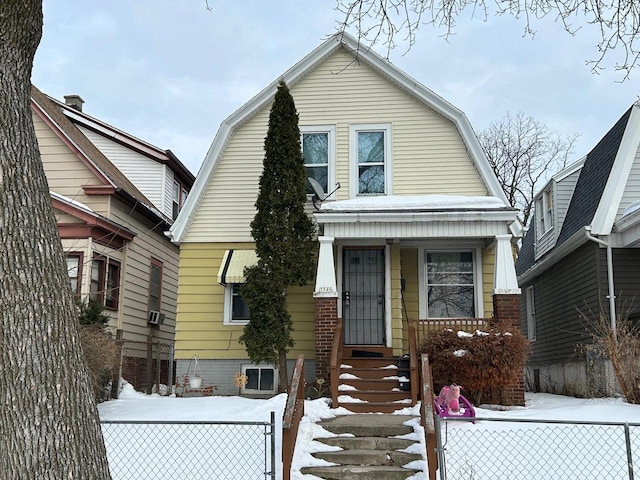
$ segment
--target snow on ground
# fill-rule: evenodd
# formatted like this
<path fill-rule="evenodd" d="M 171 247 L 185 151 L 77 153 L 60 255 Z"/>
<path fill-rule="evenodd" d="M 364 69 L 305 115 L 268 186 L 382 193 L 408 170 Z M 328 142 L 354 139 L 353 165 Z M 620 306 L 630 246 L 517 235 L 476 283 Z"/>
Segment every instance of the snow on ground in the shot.
<path fill-rule="evenodd" d="M 118 420 L 253 421 L 270 421 L 270 412 L 275 411 L 278 433 L 281 428 L 281 420 L 287 395 L 281 394 L 267 400 L 250 399 L 236 396 L 220 396 L 193 398 L 166 397 L 135 392 L 130 385 L 126 385 L 119 399 L 100 404 L 98 408 L 102 420 Z M 499 407 L 483 406 L 476 408 L 476 416 L 494 418 L 618 422 L 640 423 L 640 406 L 627 404 L 620 398 L 582 399 L 546 394 L 528 394 L 526 396 L 526 406 L 503 409 Z M 327 399 L 305 401 L 305 415 L 301 421 L 291 477 L 298 480 L 311 480 L 314 476 L 303 476 L 299 471 L 302 466 L 327 464 L 312 457 L 311 453 L 331 448 L 312 439 L 334 435 L 315 424 L 319 420 L 350 413 L 343 408 L 330 409 Z M 502 430 L 515 427 L 513 423 L 478 422 L 471 428 Z M 409 437 L 422 442 L 421 447 L 412 447 L 412 453 L 418 448 L 424 455 L 424 434 L 419 422 L 413 422 L 415 433 Z M 419 415 L 418 407 L 400 409 L 396 413 Z M 429 477 L 421 474 L 411 478 L 414 480 L 422 480 Z M 279 434 L 275 448 L 281 449 L 281 440 Z M 425 464 L 420 462 L 415 467 L 424 468 Z M 460 425 L 462 429 L 471 425 Z"/>

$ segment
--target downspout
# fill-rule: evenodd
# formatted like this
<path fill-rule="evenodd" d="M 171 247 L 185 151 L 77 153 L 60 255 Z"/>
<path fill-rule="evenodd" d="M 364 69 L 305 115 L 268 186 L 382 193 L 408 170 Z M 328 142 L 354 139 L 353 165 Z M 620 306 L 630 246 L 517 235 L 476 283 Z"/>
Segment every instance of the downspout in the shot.
<path fill-rule="evenodd" d="M 608 285 L 610 312 L 610 322 L 614 337 L 614 339 L 617 339 L 617 327 L 615 303 L 614 282 L 613 272 L 612 249 L 609 243 L 604 241 L 599 238 L 595 237 L 591 234 L 591 226 L 585 226 L 585 234 L 588 239 L 606 247 L 607 266 L 608 278 Z"/>

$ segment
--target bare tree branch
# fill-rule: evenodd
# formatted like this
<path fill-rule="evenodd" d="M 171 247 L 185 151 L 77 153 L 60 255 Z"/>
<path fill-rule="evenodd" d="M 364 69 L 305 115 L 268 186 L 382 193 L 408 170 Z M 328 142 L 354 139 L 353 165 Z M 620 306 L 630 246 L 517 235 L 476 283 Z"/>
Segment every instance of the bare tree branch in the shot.
<path fill-rule="evenodd" d="M 622 81 L 627 80 L 632 70 L 640 62 L 640 1 L 636 0 L 494 0 L 490 8 L 485 0 L 336 0 L 336 8 L 343 16 L 337 27 L 338 31 L 355 30 L 359 39 L 371 45 L 382 43 L 387 49 L 387 58 L 396 44 L 396 36 L 402 36 L 408 50 L 415 44 L 417 29 L 425 23 L 444 29 L 445 39 L 455 33 L 456 19 L 467 8 L 480 11 L 485 22 L 491 13 L 498 15 L 509 15 L 524 23 L 524 34 L 533 36 L 536 32 L 532 21 L 554 15 L 568 34 L 573 35 L 584 25 L 593 25 L 597 28 L 600 38 L 596 46 L 597 52 L 594 58 L 586 60 L 594 74 L 604 69 L 605 60 L 615 55 L 614 69 L 623 73 Z"/>
<path fill-rule="evenodd" d="M 504 119 L 490 124 L 488 128 L 479 133 L 478 137 L 484 151 L 511 205 L 520 209 L 522 222 L 526 225 L 530 218 L 534 195 L 549 177 L 566 166 L 568 159 L 579 136 L 578 134 L 569 135 L 564 138 L 553 132 L 544 124 L 521 112 L 514 117 L 507 113 Z"/>

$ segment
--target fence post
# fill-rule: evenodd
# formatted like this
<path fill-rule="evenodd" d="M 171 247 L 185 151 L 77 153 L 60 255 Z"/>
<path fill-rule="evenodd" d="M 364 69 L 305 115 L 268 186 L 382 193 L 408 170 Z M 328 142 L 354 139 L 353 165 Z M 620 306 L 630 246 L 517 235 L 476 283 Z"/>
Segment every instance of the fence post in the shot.
<path fill-rule="evenodd" d="M 437 445 L 438 466 L 440 473 L 440 480 L 447 480 L 446 473 L 446 465 L 445 461 L 444 448 L 442 442 L 442 421 L 439 415 L 435 415 L 435 433 Z"/>
<path fill-rule="evenodd" d="M 272 479 L 276 478 L 276 432 L 275 413 L 273 410 L 270 415 L 271 427 L 271 435 L 270 433 L 271 439 L 271 470 L 269 475 Z"/>
<path fill-rule="evenodd" d="M 118 355 L 116 368 L 112 375 L 111 396 L 112 399 L 118 399 L 119 395 L 120 379 L 122 375 L 123 354 L 124 346 L 122 341 L 123 337 L 123 330 L 119 328 L 116 332 L 116 337 L 117 353 Z"/>
<path fill-rule="evenodd" d="M 634 480 L 634 473 L 632 453 L 630 435 L 629 423 L 625 423 L 624 426 L 625 438 L 627 458 L 629 475 L 629 480 Z"/>

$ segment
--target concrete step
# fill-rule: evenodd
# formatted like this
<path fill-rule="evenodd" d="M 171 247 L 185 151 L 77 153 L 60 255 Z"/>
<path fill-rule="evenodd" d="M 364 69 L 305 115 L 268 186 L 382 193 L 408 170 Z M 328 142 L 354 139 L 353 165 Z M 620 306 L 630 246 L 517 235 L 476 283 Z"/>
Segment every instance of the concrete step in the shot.
<path fill-rule="evenodd" d="M 404 403 L 390 403 L 368 402 L 340 402 L 339 406 L 344 408 L 352 412 L 360 414 L 369 414 L 376 413 L 391 414 L 401 409 L 411 406 L 410 402 Z"/>
<path fill-rule="evenodd" d="M 315 440 L 330 446 L 336 446 L 346 450 L 402 450 L 407 448 L 417 442 L 415 441 L 397 438 L 377 437 L 330 437 L 326 438 L 316 438 Z"/>
<path fill-rule="evenodd" d="M 398 436 L 408 434 L 413 432 L 413 427 L 402 424 L 415 417 L 407 415 L 381 415 L 359 414 L 339 416 L 319 422 L 318 425 L 335 434 L 341 434 L 350 433 L 357 437 L 387 437 Z"/>
<path fill-rule="evenodd" d="M 385 465 L 390 466 L 394 465 L 401 466 L 408 464 L 410 462 L 422 459 L 421 455 L 401 452 L 390 450 L 342 450 L 344 451 L 324 452 L 317 452 L 313 454 L 314 457 L 342 465 L 374 465 L 381 466 Z"/>
<path fill-rule="evenodd" d="M 418 473 L 418 470 L 407 469 L 396 466 L 368 466 L 340 465 L 342 466 L 320 467 L 305 467 L 300 470 L 302 474 L 309 474 L 329 480 L 404 480 Z"/>
<path fill-rule="evenodd" d="M 389 403 L 398 402 L 404 400 L 411 399 L 411 392 L 404 391 L 378 390 L 346 390 L 342 391 L 339 391 L 339 395 L 346 395 L 350 397 L 368 402 L 385 403 Z M 397 408 L 403 408 L 401 406 Z M 341 406 L 342 402 L 340 402 Z"/>

